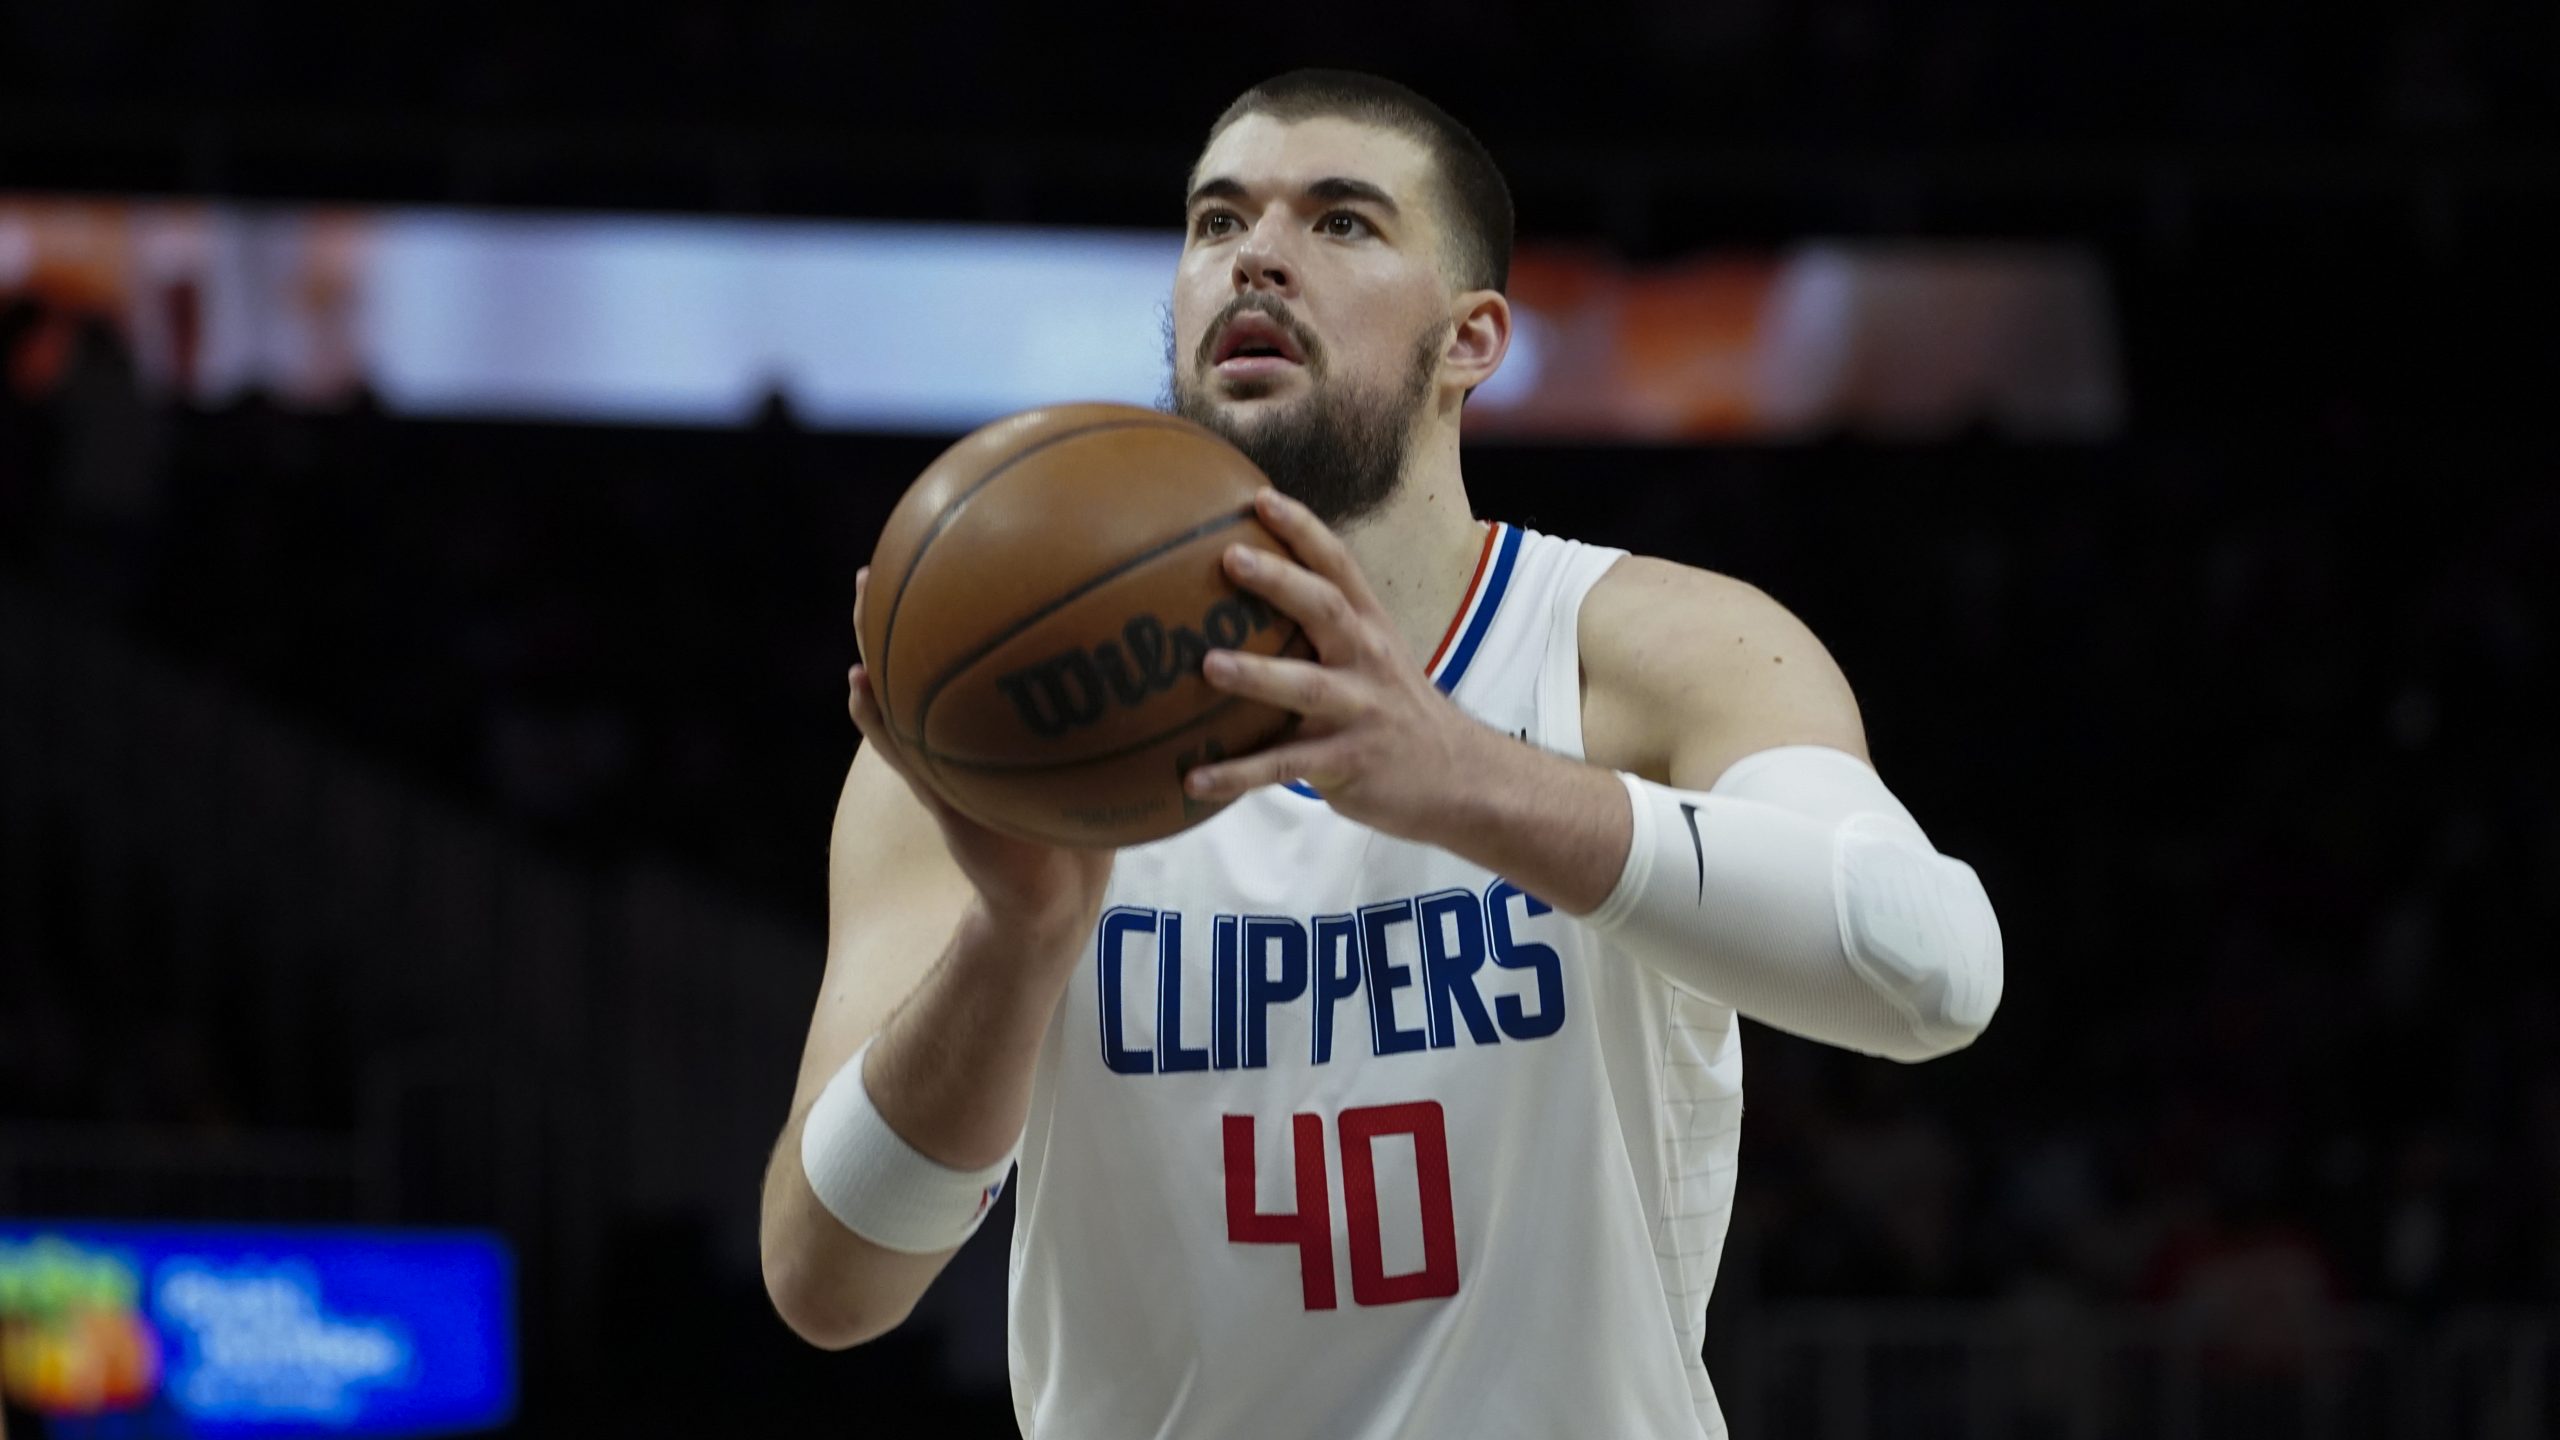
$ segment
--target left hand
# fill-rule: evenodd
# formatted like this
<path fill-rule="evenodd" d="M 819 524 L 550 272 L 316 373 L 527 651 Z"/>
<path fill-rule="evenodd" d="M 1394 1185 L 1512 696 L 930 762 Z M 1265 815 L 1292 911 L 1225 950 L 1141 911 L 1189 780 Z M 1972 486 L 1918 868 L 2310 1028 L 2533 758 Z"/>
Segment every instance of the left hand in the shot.
<path fill-rule="evenodd" d="M 1341 539 L 1296 500 L 1266 488 L 1257 499 L 1260 518 L 1297 555 L 1299 563 L 1239 544 L 1225 552 L 1226 571 L 1240 586 L 1262 596 L 1301 625 L 1315 647 L 1316 662 L 1216 649 L 1205 658 L 1204 673 L 1213 687 L 1297 713 L 1301 721 L 1287 742 L 1243 757 L 1197 768 L 1185 780 L 1192 796 L 1227 801 L 1259 786 L 1303 779 L 1338 813 L 1390 835 L 1428 842 L 1431 822 L 1448 809 L 1447 798 L 1482 779 L 1486 741 L 1500 738 L 1441 693 L 1406 648 L 1385 610 Z"/>

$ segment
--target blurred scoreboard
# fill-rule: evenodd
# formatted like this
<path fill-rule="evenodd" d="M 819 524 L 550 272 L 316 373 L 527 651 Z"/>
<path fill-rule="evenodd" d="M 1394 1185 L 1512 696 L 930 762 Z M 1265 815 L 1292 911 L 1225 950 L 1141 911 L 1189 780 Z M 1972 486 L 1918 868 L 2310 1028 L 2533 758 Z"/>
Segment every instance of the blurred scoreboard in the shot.
<path fill-rule="evenodd" d="M 89 1223 L 0 1223 L 0 1392 L 17 1408 L 54 1419 L 64 1432 L 107 1437 L 431 1436 L 469 1433 L 502 1425 L 514 1414 L 516 1386 L 512 1261 L 501 1241 L 473 1233 Z"/>

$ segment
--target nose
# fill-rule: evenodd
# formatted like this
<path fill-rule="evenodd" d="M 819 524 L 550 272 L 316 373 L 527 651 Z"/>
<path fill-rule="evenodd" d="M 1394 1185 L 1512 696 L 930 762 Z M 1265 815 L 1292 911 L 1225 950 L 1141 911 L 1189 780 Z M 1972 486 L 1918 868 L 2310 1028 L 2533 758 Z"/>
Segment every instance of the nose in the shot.
<path fill-rule="evenodd" d="M 1294 271 L 1276 245 L 1270 223 L 1257 227 L 1235 250 L 1233 285 L 1238 292 L 1267 291 L 1286 296 L 1294 295 Z"/>

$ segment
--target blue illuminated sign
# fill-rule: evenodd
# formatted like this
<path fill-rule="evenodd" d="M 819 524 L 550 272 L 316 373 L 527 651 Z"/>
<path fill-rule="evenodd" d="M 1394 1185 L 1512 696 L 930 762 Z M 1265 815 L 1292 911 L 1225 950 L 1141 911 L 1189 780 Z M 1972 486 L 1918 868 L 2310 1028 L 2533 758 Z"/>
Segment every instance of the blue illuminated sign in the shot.
<path fill-rule="evenodd" d="M 502 1242 L 476 1233 L 0 1221 L 0 1389 L 29 1410 L 88 1421 L 87 1433 L 227 1437 L 448 1435 L 496 1427 L 511 1417 L 515 1401 L 512 1265 Z"/>

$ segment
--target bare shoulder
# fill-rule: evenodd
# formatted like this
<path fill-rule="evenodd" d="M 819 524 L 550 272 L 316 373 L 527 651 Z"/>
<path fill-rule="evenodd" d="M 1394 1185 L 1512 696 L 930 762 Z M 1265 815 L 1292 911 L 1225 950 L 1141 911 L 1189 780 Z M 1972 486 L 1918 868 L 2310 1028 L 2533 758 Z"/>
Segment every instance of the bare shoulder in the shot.
<path fill-rule="evenodd" d="M 1865 758 L 1865 735 L 1854 696 L 1837 663 L 1804 623 L 1764 591 L 1733 577 L 1651 557 L 1630 555 L 1611 568 L 1586 596 L 1577 625 L 1583 667 L 1585 750 L 1592 762 L 1667 783 L 1706 789 L 1735 759 L 1789 743 L 1827 745 Z"/>

